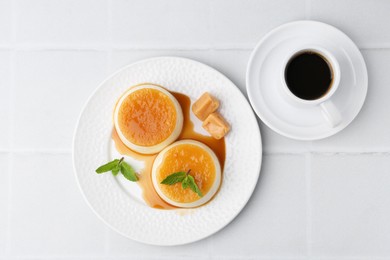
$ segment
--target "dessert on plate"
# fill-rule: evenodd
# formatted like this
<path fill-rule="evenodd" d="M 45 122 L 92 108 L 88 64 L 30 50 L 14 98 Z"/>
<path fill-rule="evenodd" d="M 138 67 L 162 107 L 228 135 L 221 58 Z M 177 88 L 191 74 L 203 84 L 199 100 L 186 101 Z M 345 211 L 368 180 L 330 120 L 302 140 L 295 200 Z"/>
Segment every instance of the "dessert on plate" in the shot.
<path fill-rule="evenodd" d="M 173 95 L 165 89 L 159 86 L 151 85 L 140 85 L 131 88 L 120 98 L 115 108 L 114 115 L 114 126 L 122 142 L 131 149 L 142 154 L 152 154 L 157 153 L 176 140 L 181 132 L 183 121 L 183 116 L 181 106 Z"/>
<path fill-rule="evenodd" d="M 153 164 L 152 173 L 153 186 L 160 197 L 170 204 L 179 207 L 197 207 L 209 201 L 216 194 L 221 182 L 221 168 L 217 157 L 213 151 L 207 146 L 200 142 L 192 140 L 182 140 L 172 144 L 159 153 Z M 171 185 L 164 185 L 163 180 L 173 173 L 182 173 L 193 178 L 199 189 L 199 194 L 190 189 L 183 188 L 184 182 L 178 182 Z"/>
<path fill-rule="evenodd" d="M 116 159 L 98 168 L 95 172 L 100 173 L 111 171 L 115 177 L 119 172 L 129 181 L 138 182 L 143 192 L 143 198 L 148 205 L 155 208 L 169 209 L 176 208 L 191 208 L 203 205 L 212 199 L 218 191 L 222 181 L 223 168 L 225 161 L 225 144 L 224 137 L 230 131 L 230 126 L 217 110 L 220 106 L 219 100 L 207 92 L 194 102 L 191 110 L 191 101 L 189 97 L 180 93 L 171 92 L 162 86 L 146 83 L 129 88 L 119 99 L 114 109 L 113 117 L 114 125 L 113 138 L 117 152 L 121 153 L 121 158 Z M 138 172 L 126 161 L 126 156 L 137 161 L 142 161 L 144 165 L 143 169 Z M 201 125 L 210 135 L 204 135 L 194 131 L 194 123 Z M 191 121 L 190 112 L 196 116 L 195 122 Z"/>

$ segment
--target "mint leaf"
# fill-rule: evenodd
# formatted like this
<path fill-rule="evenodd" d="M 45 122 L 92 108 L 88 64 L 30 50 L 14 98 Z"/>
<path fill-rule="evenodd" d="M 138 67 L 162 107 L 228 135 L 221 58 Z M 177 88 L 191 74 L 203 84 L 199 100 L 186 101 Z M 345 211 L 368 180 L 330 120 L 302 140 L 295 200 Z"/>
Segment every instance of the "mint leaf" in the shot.
<path fill-rule="evenodd" d="M 130 165 L 123 161 L 122 161 L 120 165 L 120 170 L 123 176 L 127 179 L 134 182 L 138 180 L 138 178 L 134 170 Z"/>
<path fill-rule="evenodd" d="M 198 196 L 202 197 L 203 196 L 201 191 L 197 185 L 193 176 L 189 175 L 189 174 L 191 170 L 186 171 L 188 172 L 181 171 L 183 172 L 177 172 L 170 175 L 165 178 L 161 183 L 161 184 L 172 185 L 176 183 L 181 182 L 182 185 L 181 185 L 183 189 L 187 189 L 189 187 L 194 192 L 198 194 Z"/>
<path fill-rule="evenodd" d="M 112 168 L 112 173 L 114 176 L 118 176 L 117 175 L 119 172 L 121 167 L 119 163 L 113 170 Z"/>
<path fill-rule="evenodd" d="M 108 163 L 103 165 L 96 169 L 96 173 L 100 174 L 101 173 L 107 172 L 112 170 L 118 165 L 119 161 L 120 160 L 116 159 Z"/>
<path fill-rule="evenodd" d="M 182 188 L 185 189 L 188 187 L 188 176 L 186 176 L 182 182 Z"/>
<path fill-rule="evenodd" d="M 166 177 L 161 183 L 161 184 L 172 185 L 176 183 L 181 182 L 186 178 L 186 172 L 176 172 Z"/>
<path fill-rule="evenodd" d="M 188 185 L 192 191 L 198 194 L 198 196 L 202 197 L 203 195 L 200 190 L 196 183 L 194 178 L 190 175 L 188 175 Z"/>
<path fill-rule="evenodd" d="M 96 171 L 98 174 L 106 172 L 111 171 L 114 176 L 118 176 L 117 175 L 120 171 L 125 178 L 129 180 L 134 182 L 138 180 L 138 178 L 134 170 L 130 165 L 125 162 L 124 161 L 124 157 L 120 158 L 122 159 L 116 159 L 106 164 L 99 167 Z"/>

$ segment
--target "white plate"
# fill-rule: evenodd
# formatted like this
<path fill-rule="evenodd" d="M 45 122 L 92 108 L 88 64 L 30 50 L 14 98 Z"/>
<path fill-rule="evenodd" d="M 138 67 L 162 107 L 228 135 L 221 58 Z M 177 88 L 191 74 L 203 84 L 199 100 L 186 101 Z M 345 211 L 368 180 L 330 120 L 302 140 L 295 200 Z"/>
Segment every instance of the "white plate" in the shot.
<path fill-rule="evenodd" d="M 243 208 L 249 199 L 256 185 L 260 171 L 262 152 L 260 132 L 253 112 L 248 102 L 235 85 L 223 75 L 215 70 L 201 63 L 187 59 L 172 57 L 162 57 L 137 62 L 122 69 L 104 81 L 90 98 L 80 116 L 75 133 L 73 147 L 73 161 L 77 180 L 86 200 L 95 213 L 109 226 L 126 237 L 145 243 L 159 245 L 176 245 L 190 243 L 209 236 L 221 229 L 234 219 Z M 140 197 L 140 191 L 136 184 L 128 182 L 109 174 L 98 175 L 94 172 L 96 168 L 114 157 L 116 152 L 112 148 L 111 134 L 113 129 L 112 112 L 117 99 L 131 86 L 146 82 L 155 83 L 166 87 L 170 90 L 187 94 L 193 101 L 205 91 L 209 91 L 221 101 L 220 113 L 231 123 L 232 129 L 226 138 L 226 160 L 221 189 L 213 200 L 209 203 L 196 209 L 160 210 L 148 207 Z"/>
<path fill-rule="evenodd" d="M 299 21 L 283 25 L 269 32 L 258 44 L 251 56 L 247 70 L 247 90 L 250 101 L 255 111 L 262 121 L 277 133 L 294 139 L 305 140 L 312 140 L 324 138 L 333 135 L 345 128 L 357 115 L 363 105 L 366 96 L 368 83 L 366 66 L 363 58 L 359 50 L 349 37 L 334 27 L 323 23 L 312 21 Z M 290 51 L 306 45 L 323 46 L 334 55 L 340 64 L 341 78 L 339 87 L 331 99 L 341 113 L 343 120 L 337 127 L 332 128 L 326 122 L 319 107 L 307 108 L 297 107 L 285 100 L 279 92 L 283 67 L 283 62 Z"/>

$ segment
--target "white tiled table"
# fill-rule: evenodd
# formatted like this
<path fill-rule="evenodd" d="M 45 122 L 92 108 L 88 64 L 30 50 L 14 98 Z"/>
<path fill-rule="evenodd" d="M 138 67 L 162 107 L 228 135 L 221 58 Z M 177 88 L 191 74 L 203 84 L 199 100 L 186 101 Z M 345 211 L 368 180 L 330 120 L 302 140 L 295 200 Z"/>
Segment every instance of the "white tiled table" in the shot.
<path fill-rule="evenodd" d="M 339 0 L 72 0 L 0 0 L 0 259 L 154 259 L 158 258 L 259 259 L 390 259 L 390 1 Z M 323 21 L 338 27 L 349 35 L 361 49 L 368 66 L 369 76 L 369 89 L 366 102 L 360 114 L 350 126 L 336 136 L 315 142 L 300 142 L 281 137 L 260 123 L 264 145 L 263 165 L 259 182 L 251 200 L 241 214 L 228 226 L 214 236 L 193 244 L 177 247 L 157 247 L 140 244 L 122 237 L 104 226 L 86 205 L 76 185 L 71 162 L 71 140 L 77 117 L 86 99 L 103 79 L 122 66 L 147 57 L 169 55 L 189 57 L 213 66 L 231 78 L 245 95 L 245 70 L 251 50 L 259 39 L 269 30 L 286 22 L 306 19 Z"/>

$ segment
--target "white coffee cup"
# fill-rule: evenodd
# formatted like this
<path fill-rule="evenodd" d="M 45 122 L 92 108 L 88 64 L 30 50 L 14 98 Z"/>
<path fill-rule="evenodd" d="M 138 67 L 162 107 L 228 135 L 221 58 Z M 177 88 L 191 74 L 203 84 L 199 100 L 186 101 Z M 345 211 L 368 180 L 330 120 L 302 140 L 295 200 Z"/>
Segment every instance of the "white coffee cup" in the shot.
<path fill-rule="evenodd" d="M 338 62 L 336 58 L 328 51 L 322 47 L 318 46 L 313 46 L 304 46 L 300 48 L 291 50 L 287 55 L 282 65 L 281 78 L 282 83 L 281 85 L 282 93 L 286 100 L 296 106 L 309 107 L 319 106 L 326 121 L 330 127 L 335 127 L 341 123 L 342 119 L 341 115 L 338 109 L 330 99 L 336 91 L 339 85 L 340 81 L 340 67 Z M 328 91 L 323 95 L 317 99 L 311 100 L 303 99 L 297 96 L 288 88 L 285 76 L 285 71 L 288 64 L 292 58 L 299 54 L 304 52 L 313 52 L 317 53 L 325 59 L 329 66 L 333 75 Z"/>

